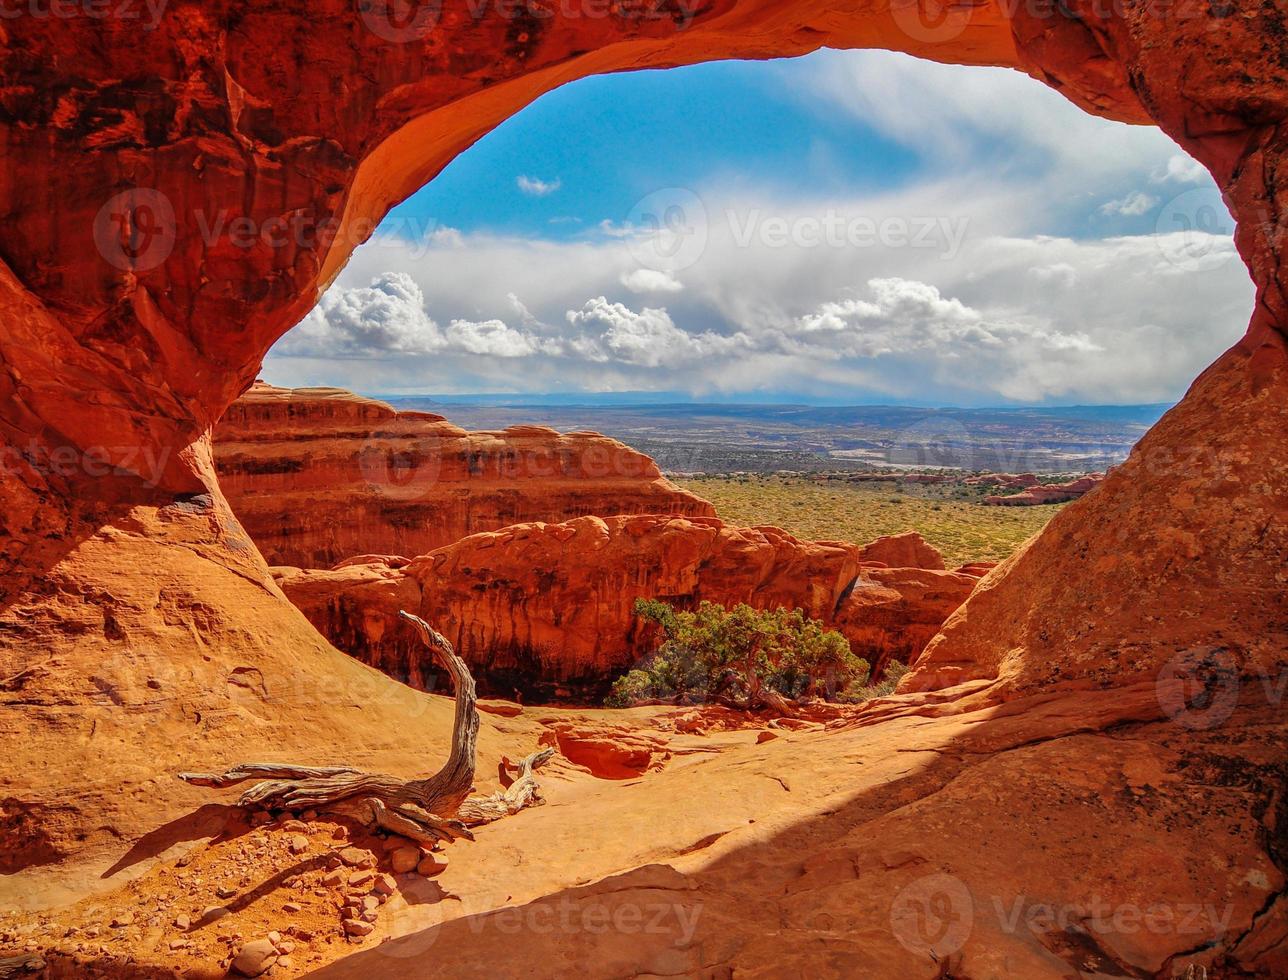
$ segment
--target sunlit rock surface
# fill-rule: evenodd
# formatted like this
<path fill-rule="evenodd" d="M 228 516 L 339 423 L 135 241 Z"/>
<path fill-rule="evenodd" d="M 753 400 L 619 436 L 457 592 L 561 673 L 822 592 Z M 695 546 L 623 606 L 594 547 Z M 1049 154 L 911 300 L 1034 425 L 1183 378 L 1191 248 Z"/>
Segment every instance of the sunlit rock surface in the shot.
<path fill-rule="evenodd" d="M 282 389 L 258 383 L 232 405 L 214 432 L 215 462 L 221 485 L 243 527 L 270 564 L 328 568 L 340 561 L 369 552 L 417 556 L 474 533 L 534 520 L 557 522 L 589 514 L 666 514 L 714 517 L 714 508 L 706 501 L 670 483 L 649 457 L 614 440 L 591 432 L 563 433 L 538 425 L 513 426 L 499 432 L 469 432 L 432 413 L 396 411 L 386 404 L 338 389 Z"/>
<path fill-rule="evenodd" d="M 471 536 L 395 568 L 382 559 L 332 570 L 273 569 L 280 588 L 335 645 L 413 686 L 424 687 L 436 680 L 421 647 L 397 622 L 399 608 L 414 610 L 448 636 L 485 684 L 503 695 L 519 692 L 530 700 L 570 694 L 598 700 L 612 680 L 648 657 L 657 644 L 656 634 L 633 613 L 636 598 L 657 598 L 688 609 L 705 600 L 729 607 L 745 602 L 759 608 L 796 608 L 847 635 L 854 651 L 880 670 L 890 658 L 910 662 L 974 588 L 978 575 L 921 568 L 890 568 L 866 560 L 868 549 L 845 542 L 802 541 L 775 527 L 729 527 L 719 520 L 644 516 L 582 518 L 559 524 L 531 523 Z M 942 567 L 938 554 L 915 534 L 901 536 L 895 548 L 885 538 L 875 551 L 893 558 L 902 553 Z"/>

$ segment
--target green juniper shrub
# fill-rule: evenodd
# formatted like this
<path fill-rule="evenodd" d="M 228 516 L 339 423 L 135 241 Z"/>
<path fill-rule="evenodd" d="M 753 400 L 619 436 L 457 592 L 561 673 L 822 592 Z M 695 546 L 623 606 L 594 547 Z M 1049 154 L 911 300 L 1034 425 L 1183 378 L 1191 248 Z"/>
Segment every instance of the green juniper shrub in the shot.
<path fill-rule="evenodd" d="M 863 677 L 853 680 L 836 699 L 844 703 L 857 704 L 876 698 L 883 697 L 893 694 L 900 679 L 907 673 L 909 668 L 898 661 L 891 661 L 887 666 L 881 681 L 869 684 L 870 678 L 866 673 Z"/>
<path fill-rule="evenodd" d="M 641 619 L 659 626 L 662 641 L 650 660 L 616 680 L 605 703 L 619 707 L 654 700 L 685 704 L 719 698 L 747 704 L 753 704 L 763 690 L 787 697 L 830 696 L 868 675 L 869 664 L 852 654 L 846 638 L 796 609 L 759 610 L 742 603 L 730 609 L 704 600 L 694 611 L 680 611 L 660 600 L 636 599 L 635 612 Z"/>

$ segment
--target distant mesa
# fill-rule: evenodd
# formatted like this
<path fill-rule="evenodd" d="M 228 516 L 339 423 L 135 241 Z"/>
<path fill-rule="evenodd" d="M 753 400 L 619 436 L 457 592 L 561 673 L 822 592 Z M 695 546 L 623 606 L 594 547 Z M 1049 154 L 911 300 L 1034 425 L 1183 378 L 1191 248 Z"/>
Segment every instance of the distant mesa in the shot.
<path fill-rule="evenodd" d="M 270 564 L 327 568 L 359 554 L 421 555 L 471 534 L 533 520 L 557 522 L 590 514 L 666 514 L 690 517 L 714 517 L 713 505 L 667 481 L 651 458 L 613 439 L 591 432 L 560 433 L 542 425 L 519 425 L 499 431 L 468 432 L 434 413 L 396 410 L 385 403 L 336 388 L 281 389 L 258 381 L 230 407 L 215 430 L 215 460 L 222 488 L 238 518 Z"/>
<path fill-rule="evenodd" d="M 1013 479 L 1031 481 L 1020 485 L 1028 487 L 1019 493 L 1008 495 L 989 495 L 984 498 L 984 504 L 996 506 L 1028 506 L 1061 503 L 1076 499 L 1096 488 L 1105 480 L 1105 473 L 1093 473 L 1062 484 L 1039 484 L 1031 473 Z M 1012 486 L 1016 484 L 1004 484 L 1002 486 Z"/>

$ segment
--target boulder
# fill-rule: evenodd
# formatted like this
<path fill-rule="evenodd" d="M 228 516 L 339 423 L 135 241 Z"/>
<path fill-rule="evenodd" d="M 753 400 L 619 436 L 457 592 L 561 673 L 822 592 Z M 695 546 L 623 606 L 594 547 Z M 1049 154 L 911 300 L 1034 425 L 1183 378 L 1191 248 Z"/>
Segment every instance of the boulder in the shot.
<path fill-rule="evenodd" d="M 861 560 L 867 562 L 879 562 L 891 567 L 943 570 L 945 565 L 941 554 L 915 531 L 910 531 L 902 534 L 883 536 L 862 547 L 860 554 Z"/>
<path fill-rule="evenodd" d="M 257 977 L 269 970 L 278 960 L 278 952 L 270 940 L 266 938 L 245 943 L 237 952 L 231 963 L 231 970 L 242 977 Z"/>

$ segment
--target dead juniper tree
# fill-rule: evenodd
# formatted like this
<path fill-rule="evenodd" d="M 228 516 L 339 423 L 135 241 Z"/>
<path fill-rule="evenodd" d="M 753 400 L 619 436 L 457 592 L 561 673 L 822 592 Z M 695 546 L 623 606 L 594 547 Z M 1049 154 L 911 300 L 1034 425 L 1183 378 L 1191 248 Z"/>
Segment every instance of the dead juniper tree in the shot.
<path fill-rule="evenodd" d="M 476 746 L 479 723 L 475 679 L 448 640 L 419 617 L 401 610 L 399 616 L 417 629 L 437 663 L 449 673 L 455 689 L 455 709 L 451 749 L 446 763 L 433 776 L 405 781 L 392 776 L 364 773 L 350 767 L 311 767 L 272 763 L 246 763 L 221 773 L 181 773 L 178 778 L 195 785 L 221 788 L 252 780 L 261 780 L 242 793 L 238 805 L 297 810 L 315 809 L 340 814 L 426 844 L 458 838 L 474 839 L 468 827 L 498 819 L 540 801 L 534 770 L 553 756 L 553 749 L 543 748 L 515 765 L 503 759 L 503 768 L 519 770 L 515 781 L 506 789 L 486 797 L 469 797 L 476 769 Z"/>

